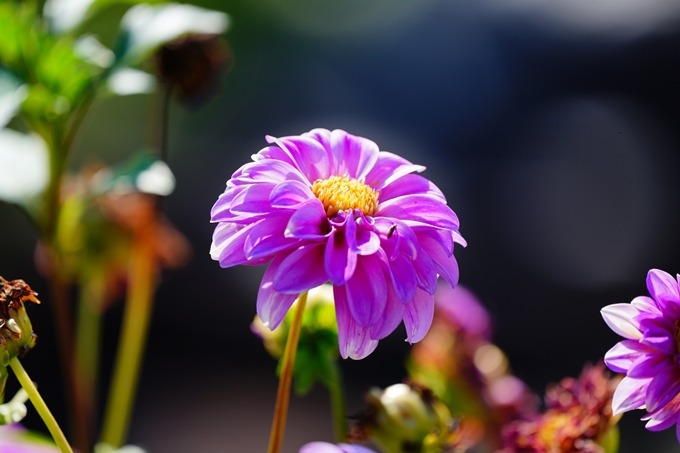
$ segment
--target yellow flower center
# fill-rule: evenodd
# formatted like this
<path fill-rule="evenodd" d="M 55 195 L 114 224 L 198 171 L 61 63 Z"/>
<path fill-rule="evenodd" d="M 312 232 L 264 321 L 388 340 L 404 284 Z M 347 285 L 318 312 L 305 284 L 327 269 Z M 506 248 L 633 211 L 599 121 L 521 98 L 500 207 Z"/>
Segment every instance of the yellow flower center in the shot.
<path fill-rule="evenodd" d="M 364 215 L 372 216 L 376 210 L 378 205 L 378 193 L 369 186 L 364 183 L 357 180 L 341 176 L 333 176 L 324 180 L 319 179 L 313 184 L 311 189 L 315 196 L 322 202 L 328 218 L 335 216 L 338 212 L 347 210 L 360 209 Z"/>

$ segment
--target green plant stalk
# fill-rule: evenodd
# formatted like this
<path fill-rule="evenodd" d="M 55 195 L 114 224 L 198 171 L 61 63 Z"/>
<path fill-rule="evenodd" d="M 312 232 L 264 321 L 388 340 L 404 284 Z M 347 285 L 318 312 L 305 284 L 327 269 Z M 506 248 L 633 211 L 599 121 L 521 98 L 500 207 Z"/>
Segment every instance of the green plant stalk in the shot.
<path fill-rule="evenodd" d="M 138 234 L 133 243 L 128 280 L 129 284 L 121 335 L 110 391 L 105 414 L 101 442 L 108 444 L 115 448 L 120 448 L 126 442 L 142 361 L 143 352 L 145 347 L 153 301 L 155 264 L 152 243 L 145 235 Z"/>
<path fill-rule="evenodd" d="M 101 330 L 102 320 L 101 309 L 103 302 L 105 287 L 104 276 L 102 272 L 95 272 L 90 279 L 82 281 L 79 301 L 76 331 L 76 345 L 73 375 L 76 403 L 80 416 L 81 423 L 87 423 L 82 429 L 87 435 L 88 440 L 92 433 L 95 408 L 99 363 L 99 355 L 101 347 Z"/>
<path fill-rule="evenodd" d="M 345 404 L 344 399 L 341 370 L 336 360 L 334 360 L 330 363 L 332 375 L 331 373 L 332 380 L 327 385 L 330 395 L 331 407 L 335 433 L 337 443 L 341 443 L 346 441 L 347 431 L 347 426 Z"/>
<path fill-rule="evenodd" d="M 62 431 L 38 391 L 36 387 L 17 358 L 10 359 L 10 366 L 15 374 L 21 385 L 27 393 L 31 402 L 47 427 L 61 453 L 74 453 L 71 448 Z"/>
<path fill-rule="evenodd" d="M 269 442 L 268 453 L 279 453 L 282 446 L 288 409 L 294 366 L 300 334 L 305 306 L 307 301 L 308 291 L 302 293 L 297 302 L 294 316 L 290 328 L 284 352 L 277 396 L 274 412 L 274 417 Z"/>

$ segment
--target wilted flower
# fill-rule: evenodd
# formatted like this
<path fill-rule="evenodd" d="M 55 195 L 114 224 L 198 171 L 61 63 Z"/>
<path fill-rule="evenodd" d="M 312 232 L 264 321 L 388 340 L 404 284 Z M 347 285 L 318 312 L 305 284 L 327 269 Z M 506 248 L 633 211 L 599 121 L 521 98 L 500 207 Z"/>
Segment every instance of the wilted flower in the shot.
<path fill-rule="evenodd" d="M 676 424 L 680 415 L 680 366 L 678 361 L 680 333 L 680 295 L 677 280 L 667 273 L 653 268 L 647 275 L 647 287 L 651 297 L 639 296 L 632 300 L 630 304 L 615 304 L 604 307 L 601 311 L 605 321 L 612 330 L 625 338 L 608 351 L 605 357 L 605 364 L 614 371 L 626 374 L 614 394 L 613 403 L 614 415 L 635 409 L 646 409 L 648 413 L 642 418 L 647 421 L 646 428 L 652 431 L 661 431 Z M 678 424 L 678 438 L 680 441 L 680 424 Z"/>
<path fill-rule="evenodd" d="M 377 453 L 370 449 L 359 445 L 341 444 L 336 445 L 324 442 L 313 442 L 305 445 L 300 449 L 299 453 Z"/>
<path fill-rule="evenodd" d="M 9 355 L 6 359 L 21 357 L 34 346 L 37 338 L 33 331 L 31 323 L 24 306 L 26 302 L 40 304 L 36 293 L 22 280 L 16 280 L 8 281 L 0 276 L 0 346 L 4 347 Z"/>
<path fill-rule="evenodd" d="M 566 378 L 559 383 L 548 388 L 545 400 L 547 408 L 545 412 L 523 420 L 518 420 L 507 425 L 504 430 L 504 449 L 497 453 L 601 453 L 617 451 L 618 435 L 616 424 L 618 417 L 613 417 L 611 409 L 612 396 L 619 380 L 610 378 L 603 365 L 586 366 L 578 379 Z"/>
<path fill-rule="evenodd" d="M 341 356 L 359 359 L 365 357 L 403 320 L 406 326 L 407 338 L 412 343 L 421 340 L 431 325 L 437 276 L 441 275 L 453 287 L 458 281 L 458 266 L 453 254 L 454 242 L 466 244 L 458 232 L 459 223 L 440 190 L 428 180 L 412 172 L 425 169 L 389 152 L 380 151 L 374 142 L 336 130 L 316 129 L 301 136 L 266 139 L 272 144 L 253 156 L 253 161 L 235 172 L 211 212 L 211 220 L 217 223 L 210 254 L 223 267 L 271 263 L 264 275 L 258 295 L 257 311 L 264 324 L 271 329 L 276 328 L 298 295 L 329 280 L 333 283 Z"/>

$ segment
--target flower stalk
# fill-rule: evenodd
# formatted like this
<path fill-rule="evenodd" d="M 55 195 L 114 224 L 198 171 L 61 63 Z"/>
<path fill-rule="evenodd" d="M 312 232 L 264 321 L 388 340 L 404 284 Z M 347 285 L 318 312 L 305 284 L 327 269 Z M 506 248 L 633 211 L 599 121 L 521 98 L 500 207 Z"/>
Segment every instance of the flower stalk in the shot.
<path fill-rule="evenodd" d="M 151 239 L 142 231 L 137 233 L 132 247 L 129 274 L 129 285 L 121 336 L 109 397 L 107 404 L 101 441 L 116 448 L 123 447 L 128 434 L 134 400 L 139 379 L 143 353 L 145 347 L 153 301 L 155 262 L 155 258 Z"/>
<path fill-rule="evenodd" d="M 330 397 L 334 428 L 336 438 L 336 442 L 341 443 L 346 440 L 347 432 L 347 423 L 345 413 L 346 413 L 345 409 L 341 370 L 336 360 L 331 363 L 332 380 L 328 384 L 328 389 L 330 393 Z"/>
<path fill-rule="evenodd" d="M 15 374 L 21 385 L 27 393 L 31 402 L 47 427 L 61 453 L 73 453 L 73 451 L 56 421 L 34 384 L 18 359 L 15 357 L 10 360 L 10 366 Z"/>
<path fill-rule="evenodd" d="M 302 325 L 303 315 L 307 300 L 308 293 L 306 290 L 299 298 L 296 305 L 296 309 L 289 333 L 284 353 L 275 408 L 269 445 L 268 449 L 268 453 L 279 453 L 281 449 L 287 416 L 294 367 L 300 333 Z"/>

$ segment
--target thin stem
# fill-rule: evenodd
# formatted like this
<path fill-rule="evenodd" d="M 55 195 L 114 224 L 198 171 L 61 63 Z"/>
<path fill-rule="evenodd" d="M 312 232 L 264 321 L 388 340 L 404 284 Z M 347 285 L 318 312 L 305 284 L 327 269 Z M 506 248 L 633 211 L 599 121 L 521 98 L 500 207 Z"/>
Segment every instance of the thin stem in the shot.
<path fill-rule="evenodd" d="M 279 453 L 282 445 L 289 403 L 293 372 L 297 349 L 308 292 L 304 292 L 298 299 L 295 313 L 291 325 L 284 353 L 282 367 L 280 377 L 276 403 L 274 411 L 274 417 L 271 432 L 268 453 Z"/>
<path fill-rule="evenodd" d="M 159 146 L 160 156 L 161 160 L 167 163 L 168 161 L 168 149 L 169 119 L 170 107 L 173 90 L 173 83 L 168 83 L 165 89 L 165 93 L 163 94 L 161 110 L 161 119 L 159 129 L 160 129 Z"/>
<path fill-rule="evenodd" d="M 330 393 L 331 407 L 336 438 L 337 443 L 345 442 L 347 433 L 347 425 L 342 382 L 342 376 L 340 368 L 336 360 L 331 361 L 332 378 L 328 385 L 328 389 Z"/>
<path fill-rule="evenodd" d="M 118 449 L 126 442 L 142 361 L 143 352 L 145 348 L 153 300 L 155 263 L 151 240 L 147 235 L 138 233 L 133 244 L 128 280 L 129 284 L 121 335 L 109 397 L 107 404 L 101 441 Z"/>
<path fill-rule="evenodd" d="M 27 393 L 30 400 L 50 432 L 57 446 L 62 453 L 74 453 L 71 448 L 62 431 L 38 391 L 36 387 L 17 358 L 10 359 L 10 366 L 15 374 L 21 385 Z"/>
<path fill-rule="evenodd" d="M 103 271 L 90 273 L 89 279 L 82 278 L 78 308 L 74 368 L 73 372 L 75 400 L 80 422 L 84 424 L 81 428 L 82 433 L 86 436 L 84 440 L 90 439 L 94 425 L 94 419 L 99 363 L 99 356 L 101 341 L 101 332 L 102 318 L 101 313 L 105 289 L 105 284 Z"/>

